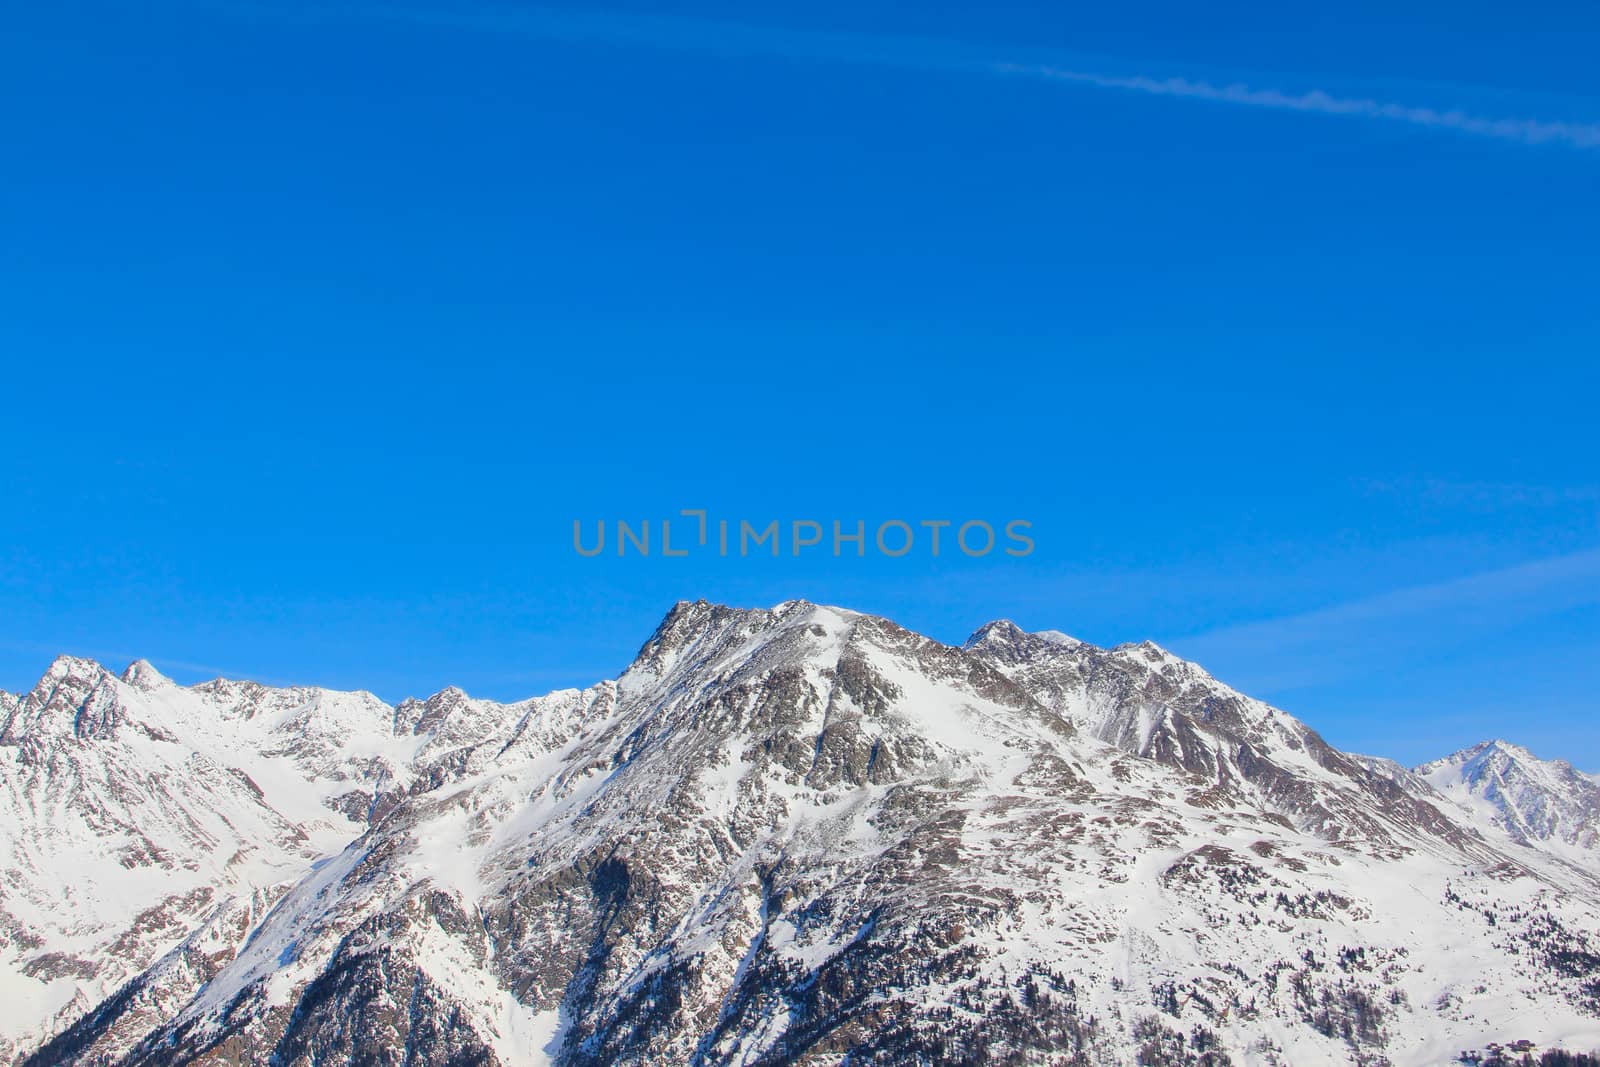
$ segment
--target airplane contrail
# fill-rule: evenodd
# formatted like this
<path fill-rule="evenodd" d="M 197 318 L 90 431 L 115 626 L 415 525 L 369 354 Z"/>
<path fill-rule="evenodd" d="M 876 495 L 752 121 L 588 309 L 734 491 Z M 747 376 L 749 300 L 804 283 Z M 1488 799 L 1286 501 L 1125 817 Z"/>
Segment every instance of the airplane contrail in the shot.
<path fill-rule="evenodd" d="M 566 43 L 594 43 L 733 56 L 759 56 L 927 71 L 1018 76 L 1169 98 L 1208 101 L 1247 107 L 1381 120 L 1529 145 L 1561 145 L 1583 149 L 1600 148 L 1600 122 L 1485 116 L 1464 111 L 1336 95 L 1321 89 L 1297 92 L 1173 76 L 1126 75 L 1049 64 L 996 61 L 994 52 L 955 42 L 831 32 L 684 17 L 629 13 L 599 9 L 567 10 L 543 7 L 473 9 L 469 7 L 445 8 L 358 0 L 337 6 L 286 8 L 267 0 L 219 0 L 220 5 L 237 11 L 301 19 L 323 17 L 373 17 L 438 26 L 513 34 Z"/>
<path fill-rule="evenodd" d="M 1339 97 L 1317 89 L 1295 94 L 1276 89 L 1256 89 L 1237 83 L 1223 85 L 1177 77 L 1120 76 L 1052 67 L 1003 63 L 995 65 L 998 72 L 1155 95 L 1226 103 L 1244 106 L 1388 120 L 1531 144 L 1563 143 L 1580 148 L 1600 148 L 1600 124 L 1535 119 L 1479 116 L 1454 109 L 1446 110 L 1361 98 Z"/>

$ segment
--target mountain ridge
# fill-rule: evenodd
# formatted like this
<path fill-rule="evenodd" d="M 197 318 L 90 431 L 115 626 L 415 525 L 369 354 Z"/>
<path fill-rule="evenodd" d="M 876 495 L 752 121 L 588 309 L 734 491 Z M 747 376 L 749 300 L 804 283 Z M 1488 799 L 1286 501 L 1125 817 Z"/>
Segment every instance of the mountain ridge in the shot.
<path fill-rule="evenodd" d="M 1101 650 L 1053 630 L 1031 635 L 1000 619 L 952 647 L 873 616 L 791 600 L 764 610 L 682 600 L 669 611 L 618 679 L 509 703 L 479 700 L 454 687 L 390 706 L 368 694 L 222 680 L 181 687 L 141 659 L 118 676 L 80 660 L 0 712 L 1 769 L 12 809 L 38 760 L 95 772 L 94 790 L 152 788 L 129 754 L 167 760 L 182 813 L 190 786 L 243 821 L 279 818 L 304 836 L 262 837 L 253 861 L 207 868 L 189 838 L 164 839 L 129 806 L 113 843 L 88 834 L 64 843 L 99 859 L 141 834 L 159 846 L 134 862 L 205 896 L 182 908 L 163 898 L 159 932 L 126 916 L 6 953 L 7 983 L 36 983 L 40 954 L 79 960 L 118 944 L 105 971 L 60 969 L 44 988 L 75 994 L 10 1036 L 9 1054 L 30 1063 L 219 1063 L 243 1055 L 283 1062 L 386 1062 L 336 1021 L 365 1018 L 413 1063 L 823 1062 L 847 1045 L 882 1063 L 945 1055 L 953 1062 L 1117 1062 L 1148 1045 L 1175 1061 L 1306 1062 L 1306 1056 L 1411 1062 L 1512 1033 L 1520 1016 L 1541 1039 L 1600 1043 L 1587 987 L 1600 895 L 1593 854 L 1506 832 L 1487 812 L 1450 801 L 1422 775 L 1333 749 L 1311 729 L 1148 642 Z M 1502 916 L 1442 955 L 1406 924 L 1441 931 L 1460 914 Z M 1430 976 L 1468 957 L 1481 972 L 1480 993 Z M 44 879 L 50 865 L 12 834 L 5 858 Z M 94 801 L 55 776 L 39 788 L 94 812 Z M 966 1004 L 991 1021 L 1009 1060 L 992 1055 Z M 1327 964 L 1334 952 L 1377 951 L 1383 967 Z M 1271 987 L 1234 965 L 1248 960 L 1281 976 Z M 43 734 L 12 729 L 27 707 Z"/>

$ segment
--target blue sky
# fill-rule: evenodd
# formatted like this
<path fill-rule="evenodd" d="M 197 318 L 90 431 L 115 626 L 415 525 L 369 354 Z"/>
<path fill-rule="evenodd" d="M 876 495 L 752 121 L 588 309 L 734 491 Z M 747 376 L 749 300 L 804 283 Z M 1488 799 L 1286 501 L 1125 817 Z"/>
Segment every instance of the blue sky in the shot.
<path fill-rule="evenodd" d="M 1600 685 L 1599 260 L 1600 12 L 1577 5 L 1347 5 L 1334 17 L 1270 6 L 1119 5 L 1089 12 L 1042 4 L 569 6 L 236 3 L 38 5 L 12 14 L 0 55 L 7 114 L 0 225 L 0 330 L 8 447 L 0 451 L 0 688 L 27 689 L 56 652 L 152 660 L 182 681 L 225 674 L 372 689 L 390 700 L 451 685 L 504 699 L 615 674 L 678 597 L 763 605 L 798 596 L 874 611 L 951 642 L 997 616 L 1107 644 L 1150 637 L 1304 717 L 1339 745 L 1415 761 L 1496 735 L 1600 771 Z M 659 519 L 696 506 L 735 520 L 1027 519 L 1038 547 L 1029 557 L 577 558 L 571 522 Z"/>

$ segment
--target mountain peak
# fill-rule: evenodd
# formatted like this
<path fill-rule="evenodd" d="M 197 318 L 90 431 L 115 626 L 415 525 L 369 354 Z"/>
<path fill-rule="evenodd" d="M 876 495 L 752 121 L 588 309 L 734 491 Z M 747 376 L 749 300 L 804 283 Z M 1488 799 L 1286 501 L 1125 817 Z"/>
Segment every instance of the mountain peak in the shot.
<path fill-rule="evenodd" d="M 46 682 L 57 683 L 68 678 L 91 680 L 110 673 L 102 664 L 90 658 L 61 653 L 54 659 L 40 679 L 41 685 Z"/>
<path fill-rule="evenodd" d="M 1521 842 L 1571 846 L 1584 856 L 1600 845 L 1600 783 L 1563 760 L 1543 760 L 1526 748 L 1497 738 L 1482 742 L 1416 768 L 1416 774 L 1454 802 L 1478 814 Z"/>
<path fill-rule="evenodd" d="M 1110 650 L 1115 653 L 1130 654 L 1138 654 L 1149 660 L 1171 660 L 1178 661 L 1182 659 L 1155 642 L 1147 639 L 1136 642 L 1126 642 L 1118 644 Z"/>
<path fill-rule="evenodd" d="M 1567 760 L 1556 757 L 1548 758 L 1540 757 L 1528 748 L 1502 739 L 1495 739 L 1485 743 L 1487 749 L 1517 762 L 1536 764 L 1553 769 L 1560 774 L 1579 774 Z"/>
<path fill-rule="evenodd" d="M 95 660 L 62 654 L 52 662 L 31 692 L 20 697 L 7 715 L 0 733 L 0 744 L 13 745 L 26 740 L 103 738 L 113 734 L 126 715 L 115 688 L 115 677 Z"/>
<path fill-rule="evenodd" d="M 1474 751 L 1501 753 L 1519 759 L 1539 759 L 1528 748 L 1497 738 L 1481 742 L 1477 745 L 1472 747 Z"/>
<path fill-rule="evenodd" d="M 140 658 L 130 663 L 121 675 L 122 681 L 144 691 L 150 691 L 175 684 L 172 680 L 163 674 L 146 659 Z"/>
<path fill-rule="evenodd" d="M 970 650 L 983 646 L 1015 647 L 1030 644 L 1042 644 L 1069 649 L 1087 645 L 1086 643 L 1059 630 L 1049 629 L 1029 632 L 1023 629 L 1011 620 L 1002 618 L 987 623 L 971 634 L 961 647 Z"/>
<path fill-rule="evenodd" d="M 703 600 L 681 600 L 674 605 L 639 651 L 623 676 L 646 674 L 663 675 L 683 654 L 697 646 L 725 646 L 730 654 L 739 649 L 748 654 L 754 650 L 743 646 L 750 642 L 765 643 L 781 633 L 810 628 L 815 634 L 834 633 L 867 616 L 843 609 L 821 606 L 805 600 L 788 600 L 768 608 L 738 608 Z"/>
<path fill-rule="evenodd" d="M 1462 767 L 1467 774 L 1517 765 L 1527 768 L 1569 766 L 1563 760 L 1543 760 L 1526 747 L 1498 738 L 1481 741 L 1436 760 L 1429 761 L 1415 768 L 1416 773 L 1426 776 L 1442 767 Z"/>
<path fill-rule="evenodd" d="M 985 643 L 1012 644 L 1026 636 L 1026 632 L 1008 619 L 997 619 L 985 624 L 971 634 L 963 645 L 964 648 L 969 648 Z"/>

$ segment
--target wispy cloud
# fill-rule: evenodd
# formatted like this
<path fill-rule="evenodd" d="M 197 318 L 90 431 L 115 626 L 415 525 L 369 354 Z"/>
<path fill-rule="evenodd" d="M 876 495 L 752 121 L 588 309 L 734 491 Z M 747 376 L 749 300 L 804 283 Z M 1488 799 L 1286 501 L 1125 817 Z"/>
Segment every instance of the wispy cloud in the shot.
<path fill-rule="evenodd" d="M 1203 664 L 1270 672 L 1247 682 L 1257 688 L 1282 690 L 1320 684 L 1367 669 L 1381 668 L 1384 656 L 1406 656 L 1425 646 L 1458 645 L 1513 630 L 1534 620 L 1600 604 L 1600 549 L 1593 549 L 1437 583 L 1414 586 L 1289 616 L 1234 625 L 1169 641 L 1174 651 Z"/>
<path fill-rule="evenodd" d="M 225 6 L 242 13 L 303 19 L 350 17 L 379 18 L 434 26 L 512 34 L 565 43 L 593 43 L 748 57 L 757 56 L 958 73 L 1018 76 L 1174 99 L 1231 104 L 1244 107 L 1384 121 L 1529 145 L 1559 145 L 1583 149 L 1600 148 L 1600 122 L 1475 114 L 1458 108 L 1415 105 L 1359 96 L 1344 96 L 1319 88 L 1300 91 L 1253 87 L 1242 80 L 1220 83 L 1188 77 L 1109 72 L 1110 60 L 1065 59 L 1057 52 L 1049 62 L 1020 62 L 990 49 L 949 41 L 842 33 L 695 18 L 588 9 L 526 7 L 515 10 L 374 3 L 357 3 L 321 9 L 280 7 L 257 0 L 222 0 Z"/>
<path fill-rule="evenodd" d="M 1405 478 L 1386 480 L 1370 480 L 1362 484 L 1373 494 L 1386 494 L 1414 500 L 1422 504 L 1483 510 L 1522 509 L 1585 508 L 1600 504 L 1600 485 L 1554 485 L 1523 483 L 1455 480 L 1434 478 Z"/>
<path fill-rule="evenodd" d="M 1051 67 L 1001 63 L 994 69 L 1004 73 L 1167 97 L 1216 102 L 1250 107 L 1385 120 L 1528 144 L 1560 144 L 1587 149 L 1600 147 L 1600 123 L 1475 115 L 1461 110 L 1409 105 L 1366 98 L 1337 96 L 1319 89 L 1296 93 L 1272 88 L 1260 89 L 1237 83 L 1221 85 L 1179 77 L 1124 76 Z"/>

